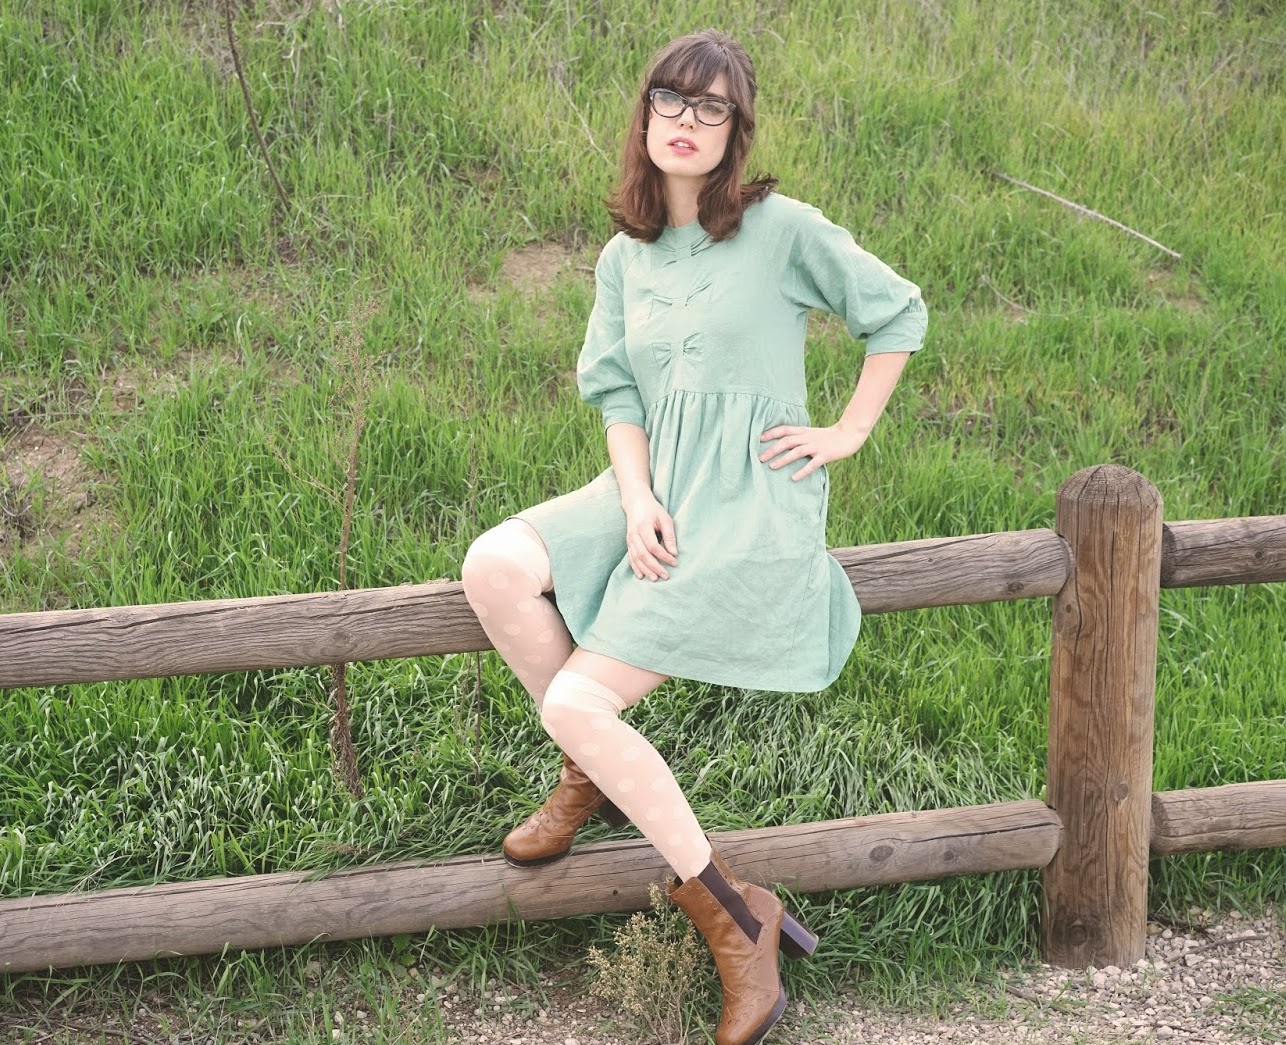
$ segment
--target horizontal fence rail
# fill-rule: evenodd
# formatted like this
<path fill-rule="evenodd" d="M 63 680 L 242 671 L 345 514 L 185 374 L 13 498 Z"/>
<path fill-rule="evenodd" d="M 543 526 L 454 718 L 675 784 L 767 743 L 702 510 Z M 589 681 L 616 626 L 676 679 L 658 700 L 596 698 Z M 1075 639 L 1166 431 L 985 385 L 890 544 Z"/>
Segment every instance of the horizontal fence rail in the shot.
<path fill-rule="evenodd" d="M 1158 856 L 1226 849 L 1255 849 L 1286 845 L 1286 780 L 1228 784 L 1216 787 L 1156 793 L 1152 794 L 1152 852 Z"/>
<path fill-rule="evenodd" d="M 554 869 L 514 869 L 499 857 L 462 856 L 439 861 L 412 861 L 348 868 L 320 876 L 314 872 L 282 873 L 5 900 L 0 901 L 0 972 L 16 973 L 68 966 L 302 944 L 485 925 L 516 917 L 530 920 L 647 909 L 649 884 L 663 881 L 669 869 L 647 841 L 632 840 L 580 846 Z M 712 841 L 745 879 L 802 893 L 1046 867 L 1059 847 L 1063 828 L 1057 814 L 1037 800 L 1025 800 L 979 806 L 871 816 L 782 827 L 711 834 Z M 1152 855 L 1286 845 L 1286 780 L 1153 794 Z"/>
<path fill-rule="evenodd" d="M 124 607 L 0 614 L 0 688 L 111 681 L 178 675 L 289 668 L 345 662 L 469 652 L 493 648 L 456 581 L 439 581 L 386 588 Z M 851 547 L 831 551 L 850 579 L 866 614 L 1056 595 L 1066 581 L 1072 563 L 1065 541 L 1052 530 L 1039 529 Z M 1286 516 L 1170 523 L 1163 528 L 1162 586 L 1181 587 L 1286 580 Z"/>
<path fill-rule="evenodd" d="M 412 862 L 346 869 L 321 877 L 308 873 L 263 875 L 0 901 L 0 972 L 34 971 L 54 967 L 220 952 L 226 947 L 259 948 L 483 925 L 514 918 L 537 919 L 648 909 L 650 884 L 663 882 L 669 869 L 649 842 L 633 840 L 585 845 L 551 868 L 515 869 L 500 857 L 457 857 L 438 862 Z M 1057 849 L 1062 828 L 1057 817 L 1040 801 L 1026 800 L 973 807 L 890 814 L 710 835 L 744 879 L 767 885 L 782 883 L 802 893 L 1046 866 Z"/>

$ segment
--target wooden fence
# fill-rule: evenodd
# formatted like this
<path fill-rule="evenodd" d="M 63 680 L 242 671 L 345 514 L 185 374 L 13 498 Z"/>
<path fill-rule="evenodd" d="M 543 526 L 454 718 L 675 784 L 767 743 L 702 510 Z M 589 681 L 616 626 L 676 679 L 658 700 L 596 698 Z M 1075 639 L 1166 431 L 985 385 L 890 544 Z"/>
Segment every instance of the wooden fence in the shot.
<path fill-rule="evenodd" d="M 1153 706 L 1159 589 L 1286 580 L 1286 515 L 1163 524 L 1158 492 L 1140 475 L 1118 465 L 1086 468 L 1066 481 L 1057 495 L 1055 528 L 835 549 L 867 613 L 1053 596 L 1047 800 L 882 815 L 717 834 L 719 848 L 747 879 L 809 892 L 1028 868 L 1045 869 L 1041 943 L 1046 961 L 1067 967 L 1132 963 L 1144 954 L 1148 855 L 1286 845 L 1286 779 L 1160 794 L 1152 791 Z M 0 971 L 14 972 L 294 944 L 480 925 L 515 917 L 530 919 L 646 909 L 649 885 L 669 870 L 645 839 L 584 845 L 551 869 L 512 869 L 498 853 L 347 869 L 329 874 L 278 874 L 0 900 Z M 0 616 L 0 688 L 279 668 L 491 649 L 457 581 L 348 592 Z"/>

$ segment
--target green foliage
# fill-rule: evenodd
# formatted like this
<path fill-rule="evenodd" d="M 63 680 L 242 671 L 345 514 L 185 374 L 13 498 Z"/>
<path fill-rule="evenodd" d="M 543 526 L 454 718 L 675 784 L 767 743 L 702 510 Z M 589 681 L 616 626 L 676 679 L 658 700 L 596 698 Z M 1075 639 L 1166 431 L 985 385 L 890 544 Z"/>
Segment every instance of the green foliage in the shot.
<path fill-rule="evenodd" d="M 337 584 L 341 478 L 330 446 L 345 395 L 340 333 L 356 314 L 375 365 L 347 569 L 353 588 L 456 577 L 470 540 L 514 510 L 583 484 L 609 464 L 597 417 L 577 400 L 573 371 L 593 290 L 588 270 L 611 229 L 603 205 L 637 77 L 648 55 L 672 34 L 715 22 L 744 40 L 759 66 L 759 139 L 753 160 L 923 287 L 932 329 L 869 444 L 831 469 L 830 546 L 1051 525 L 1056 487 L 1079 467 L 1113 460 L 1139 470 L 1161 489 L 1168 520 L 1281 513 L 1286 394 L 1286 213 L 1282 209 L 1285 21 L 1258 3 L 749 3 L 238 4 L 236 25 L 255 108 L 294 209 L 282 224 L 231 67 L 217 5 L 34 1 L 0 8 L 0 440 L 10 476 L 0 483 L 0 607 L 9 612 L 322 591 Z M 364 803 L 334 785 L 325 746 L 329 717 L 321 671 L 304 670 L 13 691 L 0 714 L 0 896 L 497 850 L 504 833 L 542 800 L 559 764 L 525 693 L 495 654 L 431 658 L 357 665 L 349 675 Z M 1022 602 L 870 617 L 844 674 L 822 695 L 735 691 L 674 679 L 628 715 L 665 756 L 711 831 L 1042 795 L 1050 625 L 1044 601 Z M 1160 789 L 1286 777 L 1286 594 L 1279 585 L 1163 592 L 1154 784 Z M 883 998 L 922 1001 L 926 982 L 961 983 L 1034 955 L 1039 879 L 1013 874 L 798 898 L 799 915 L 827 941 L 814 960 L 785 969 L 793 988 L 821 994 L 854 980 Z M 610 937 L 611 919 L 428 934 L 417 946 L 456 975 L 534 982 L 535 970 Z M 1280 902 L 1286 855 L 1271 851 L 1155 861 L 1154 908 Z M 807 358 L 811 416 L 829 424 L 850 397 L 862 352 L 836 323 L 815 317 Z M 240 989 L 302 977 L 289 959 L 241 957 L 174 965 L 195 984 L 211 969 L 235 969 Z M 561 244 L 569 264 L 544 279 L 512 284 L 501 262 L 530 243 Z M 1015 176 L 1102 212 L 1182 253 L 1181 260 L 993 176 Z M 11 465 L 34 454 L 33 432 L 74 463 L 55 480 L 26 480 Z M 86 989 L 130 993 L 102 971 Z M 384 945 L 366 943 L 343 952 L 366 961 Z"/>

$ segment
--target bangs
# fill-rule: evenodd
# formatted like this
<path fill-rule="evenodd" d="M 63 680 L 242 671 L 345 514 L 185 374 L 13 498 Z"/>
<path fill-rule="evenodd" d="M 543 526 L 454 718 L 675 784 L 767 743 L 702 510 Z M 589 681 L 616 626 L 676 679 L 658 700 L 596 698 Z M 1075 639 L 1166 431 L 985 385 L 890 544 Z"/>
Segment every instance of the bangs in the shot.
<path fill-rule="evenodd" d="M 653 71 L 647 87 L 665 87 L 686 95 L 704 94 L 720 73 L 725 73 L 729 86 L 730 101 L 741 102 L 737 97 L 738 79 L 721 49 L 708 43 L 684 49 L 662 59 Z"/>

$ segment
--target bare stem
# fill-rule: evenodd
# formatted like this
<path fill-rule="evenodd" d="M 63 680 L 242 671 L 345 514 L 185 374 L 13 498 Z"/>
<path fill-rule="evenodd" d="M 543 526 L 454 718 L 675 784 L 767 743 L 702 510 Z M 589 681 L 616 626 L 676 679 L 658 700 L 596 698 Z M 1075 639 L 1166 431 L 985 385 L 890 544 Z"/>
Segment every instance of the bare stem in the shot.
<path fill-rule="evenodd" d="M 289 199 L 271 160 L 266 142 L 261 132 L 248 85 L 241 62 L 232 23 L 232 0 L 224 0 L 225 25 L 234 66 L 241 88 L 251 125 L 285 213 L 289 215 L 291 208 Z"/>
<path fill-rule="evenodd" d="M 1178 260 L 1182 255 L 1139 232 L 1096 211 L 1066 199 L 1046 190 L 1036 187 L 997 171 L 993 172 L 995 177 L 1054 200 L 1083 215 L 1097 219 L 1137 237 Z"/>

